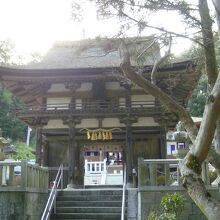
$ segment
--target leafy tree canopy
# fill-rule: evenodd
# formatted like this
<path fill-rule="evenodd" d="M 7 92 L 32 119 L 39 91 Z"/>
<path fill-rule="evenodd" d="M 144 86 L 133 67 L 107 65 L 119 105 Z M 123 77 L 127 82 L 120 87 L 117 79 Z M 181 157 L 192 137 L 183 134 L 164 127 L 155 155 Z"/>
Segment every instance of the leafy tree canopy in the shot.
<path fill-rule="evenodd" d="M 24 133 L 26 128 L 25 124 L 16 118 L 8 114 L 9 110 L 12 106 L 16 106 L 21 104 L 19 102 L 12 94 L 12 93 L 7 90 L 0 83 L 0 128 L 2 129 L 2 133 L 4 137 L 8 137 L 9 138 L 13 141 L 18 140 L 23 140 L 24 138 Z M 14 60 L 14 47 L 12 43 L 8 40 L 4 41 L 0 41 L 0 61 L 1 65 L 8 65 L 14 63 L 13 58 Z"/>

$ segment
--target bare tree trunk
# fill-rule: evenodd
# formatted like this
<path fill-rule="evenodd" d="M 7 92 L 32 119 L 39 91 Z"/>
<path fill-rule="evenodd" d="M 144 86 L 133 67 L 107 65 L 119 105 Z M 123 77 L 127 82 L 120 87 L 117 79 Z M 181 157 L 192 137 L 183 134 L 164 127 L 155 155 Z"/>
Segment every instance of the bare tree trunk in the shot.
<path fill-rule="evenodd" d="M 206 158 L 213 139 L 216 127 L 216 122 L 218 118 L 220 111 L 220 76 L 219 76 L 211 93 L 208 98 L 208 102 L 207 103 L 204 111 L 203 118 L 195 143 L 195 147 L 193 149 L 193 155 L 196 156 L 199 162 L 202 163 Z"/>
<path fill-rule="evenodd" d="M 168 95 L 162 91 L 160 89 L 138 74 L 131 68 L 130 61 L 130 57 L 128 51 L 124 49 L 124 59 L 121 68 L 124 74 L 133 82 L 155 97 L 162 103 L 172 112 L 177 114 L 184 123 L 187 131 L 194 145 L 192 149 L 185 158 L 181 166 L 181 172 L 183 179 L 183 185 L 186 189 L 189 195 L 205 215 L 211 220 L 219 219 L 220 208 L 220 204 L 214 199 L 211 196 L 207 191 L 201 177 L 201 164 L 206 159 L 215 133 L 216 125 L 216 121 L 218 120 L 220 113 L 220 74 L 217 80 L 217 72 L 215 55 L 211 20 L 206 0 L 199 0 L 199 5 L 201 20 L 203 24 L 202 28 L 203 40 L 205 47 L 206 65 L 210 94 L 205 109 L 202 122 L 198 134 L 197 133 L 197 129 L 192 120 L 191 117 L 187 111 Z M 217 18 L 219 19 L 220 5 L 218 0 L 213 0 L 213 2 L 217 2 L 217 6 L 215 5 L 218 14 Z M 210 152 L 210 158 L 215 160 L 218 156 L 212 149 Z"/>
<path fill-rule="evenodd" d="M 197 167 L 197 162 L 196 162 L 195 157 L 194 157 L 190 154 L 188 154 L 184 160 L 184 162 L 181 167 L 182 167 L 181 171 L 183 183 L 183 186 L 187 191 L 189 195 L 196 204 L 209 220 L 219 220 L 220 206 L 219 202 L 212 198 L 211 194 L 206 190 L 204 183 L 201 178 L 200 174 L 193 172 L 189 164 L 194 166 Z M 199 167 L 201 165 L 199 164 L 198 164 Z"/>
<path fill-rule="evenodd" d="M 220 1 L 218 0 L 212 0 L 213 4 L 215 8 L 216 14 L 216 19 L 218 26 L 218 32 L 220 35 Z"/>
<path fill-rule="evenodd" d="M 217 121 L 217 127 L 216 128 L 214 142 L 215 150 L 220 156 L 220 116 Z"/>
<path fill-rule="evenodd" d="M 212 91 L 209 97 L 204 113 L 204 118 L 201 125 L 198 135 L 196 137 L 197 129 L 192 120 L 191 117 L 187 111 L 168 95 L 161 90 L 150 82 L 134 71 L 130 64 L 130 57 L 128 51 L 124 47 L 124 59 L 121 68 L 123 72 L 131 81 L 135 83 L 141 87 L 147 92 L 154 96 L 162 103 L 172 112 L 178 114 L 180 118 L 184 123 L 187 131 L 190 135 L 191 141 L 195 140 L 194 145 L 193 151 L 188 153 L 181 167 L 181 171 L 184 181 L 184 186 L 187 190 L 190 196 L 200 208 L 207 217 L 212 220 L 217 219 L 220 212 L 220 207 L 219 203 L 215 201 L 207 191 L 206 192 L 205 186 L 200 176 L 201 172 L 201 165 L 207 156 L 215 131 L 216 126 L 215 122 L 216 122 L 220 113 L 220 77 L 218 78 Z"/>
<path fill-rule="evenodd" d="M 201 28 L 202 32 L 205 57 L 206 61 L 205 59 L 206 72 L 208 77 L 209 90 L 211 91 L 217 78 L 218 73 L 217 71 L 216 58 L 215 54 L 214 41 L 212 29 L 212 22 L 213 22 L 209 13 L 209 9 L 208 7 L 207 0 L 199 0 L 199 12 L 201 20 Z"/>

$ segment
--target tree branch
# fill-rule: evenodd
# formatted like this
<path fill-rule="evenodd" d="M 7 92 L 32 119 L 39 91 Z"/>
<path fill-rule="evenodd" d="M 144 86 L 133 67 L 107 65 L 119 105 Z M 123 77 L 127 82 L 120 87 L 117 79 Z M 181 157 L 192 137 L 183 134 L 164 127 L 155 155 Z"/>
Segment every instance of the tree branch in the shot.
<path fill-rule="evenodd" d="M 213 139 L 216 127 L 216 123 L 218 119 L 220 112 L 220 73 L 212 91 L 208 98 L 208 101 L 205 107 L 203 118 L 202 122 L 200 126 L 199 132 L 196 139 L 194 148 L 193 153 L 201 163 L 204 161 L 207 156 L 210 147 Z"/>
<path fill-rule="evenodd" d="M 121 11 L 119 12 L 118 10 L 119 13 L 125 17 L 126 17 L 139 25 L 153 29 L 158 30 L 162 32 L 167 33 L 171 35 L 175 35 L 175 36 L 191 40 L 191 41 L 196 43 L 202 46 L 204 46 L 204 44 L 197 40 L 186 35 L 177 33 L 172 31 L 167 30 L 162 27 L 158 27 L 150 25 L 145 22 L 141 21 L 139 21 L 136 19 L 132 17 L 125 13 L 126 12 Z M 116 7 L 115 10 L 117 10 Z"/>
<path fill-rule="evenodd" d="M 151 83 L 156 84 L 156 73 L 159 67 L 163 62 L 167 60 L 167 59 L 171 54 L 171 52 L 172 38 L 170 34 L 168 49 L 165 53 L 163 57 L 159 58 L 161 59 L 157 61 L 155 61 L 151 74 Z"/>
<path fill-rule="evenodd" d="M 206 72 L 208 77 L 209 90 L 211 90 L 212 89 L 214 85 L 218 75 L 216 61 L 216 57 L 214 43 L 212 28 L 212 22 L 213 22 L 210 16 L 209 11 L 207 0 L 199 0 L 199 9 L 201 20 L 202 26 L 202 33 L 203 39 L 202 37 L 204 48 L 205 57 L 206 61 L 205 64 L 206 68 Z"/>
<path fill-rule="evenodd" d="M 126 77 L 139 86 L 146 92 L 149 93 L 155 97 L 163 104 L 167 107 L 169 111 L 174 113 L 178 115 L 183 123 L 193 143 L 194 143 L 198 131 L 189 113 L 171 97 L 164 92 L 158 87 L 134 71 L 135 70 L 131 67 L 130 60 L 130 55 L 125 45 L 122 46 L 123 59 L 121 65 L 122 72 L 123 72 Z"/>
<path fill-rule="evenodd" d="M 156 38 L 154 38 L 154 40 L 149 44 L 151 45 L 149 45 L 145 48 L 144 49 L 138 56 L 137 58 L 139 59 L 143 54 L 153 46 L 156 42 Z"/>

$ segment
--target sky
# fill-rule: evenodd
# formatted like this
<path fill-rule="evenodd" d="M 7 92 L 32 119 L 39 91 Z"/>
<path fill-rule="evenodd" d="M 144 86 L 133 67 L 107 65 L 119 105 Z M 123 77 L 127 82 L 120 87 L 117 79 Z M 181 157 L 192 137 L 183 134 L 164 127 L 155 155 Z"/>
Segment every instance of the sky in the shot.
<path fill-rule="evenodd" d="M 0 39 L 2 40 L 8 38 L 12 40 L 16 45 L 17 50 L 23 53 L 37 52 L 43 54 L 57 41 L 74 40 L 82 39 L 83 37 L 88 38 L 93 38 L 100 34 L 111 35 L 114 28 L 117 24 L 116 20 L 100 22 L 96 21 L 96 14 L 93 6 L 88 6 L 86 11 L 84 12 L 86 16 L 81 24 L 76 23 L 71 16 L 71 0 L 0 0 Z M 175 19 L 173 19 L 173 15 L 165 13 L 167 14 L 162 14 L 158 17 L 155 17 L 155 23 L 166 23 L 171 28 L 175 27 L 177 31 L 181 31 L 182 29 L 181 23 Z M 181 51 L 187 47 L 184 45 L 189 45 L 189 42 L 182 39 L 175 47 L 174 50 Z"/>

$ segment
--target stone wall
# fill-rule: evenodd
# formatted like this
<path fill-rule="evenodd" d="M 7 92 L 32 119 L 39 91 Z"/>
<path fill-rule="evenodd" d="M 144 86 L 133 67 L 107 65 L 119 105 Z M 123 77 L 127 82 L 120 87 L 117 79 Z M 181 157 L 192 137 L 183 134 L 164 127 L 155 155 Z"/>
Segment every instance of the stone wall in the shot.
<path fill-rule="evenodd" d="M 149 215 L 151 209 L 155 209 L 154 210 L 159 212 L 160 210 L 160 204 L 161 198 L 164 194 L 178 192 L 185 196 L 186 201 L 185 204 L 185 208 L 181 216 L 180 220 L 205 220 L 207 219 L 203 214 L 197 207 L 195 204 L 183 189 L 181 190 L 182 189 L 173 190 L 167 189 L 162 190 L 158 188 L 159 189 L 145 190 L 139 191 L 139 193 L 138 197 L 140 203 L 139 209 L 138 220 L 146 220 Z M 210 189 L 209 192 L 219 200 L 220 200 L 219 191 L 218 189 Z"/>
<path fill-rule="evenodd" d="M 1 191 L 0 194 L 0 219 L 3 220 L 39 220 L 40 216 L 42 213 L 46 203 L 48 197 L 48 193 L 44 192 L 30 191 Z"/>

